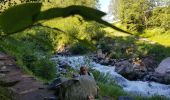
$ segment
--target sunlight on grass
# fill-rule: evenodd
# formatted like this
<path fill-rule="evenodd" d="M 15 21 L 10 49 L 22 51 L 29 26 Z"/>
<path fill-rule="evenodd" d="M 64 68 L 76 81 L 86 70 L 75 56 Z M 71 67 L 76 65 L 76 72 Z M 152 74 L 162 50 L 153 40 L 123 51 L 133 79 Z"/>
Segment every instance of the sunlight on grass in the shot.
<path fill-rule="evenodd" d="M 145 37 L 152 41 L 153 41 L 166 47 L 170 47 L 170 31 L 166 31 L 166 32 L 162 29 L 160 28 L 156 28 L 158 29 L 150 29 L 146 30 L 142 35 L 141 33 L 141 37 Z"/>
<path fill-rule="evenodd" d="M 128 36 L 130 35 L 122 32 L 119 32 L 111 28 L 107 27 L 108 28 L 103 28 L 104 31 L 106 31 L 106 36 L 112 36 L 110 37 L 115 36 Z"/>

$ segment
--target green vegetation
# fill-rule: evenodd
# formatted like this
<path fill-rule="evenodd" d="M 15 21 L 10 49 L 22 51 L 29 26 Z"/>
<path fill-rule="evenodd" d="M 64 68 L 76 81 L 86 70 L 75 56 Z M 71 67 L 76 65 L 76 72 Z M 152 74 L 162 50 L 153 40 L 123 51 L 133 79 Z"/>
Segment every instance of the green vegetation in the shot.
<path fill-rule="evenodd" d="M 49 80 L 54 78 L 56 72 L 54 72 L 56 67 L 50 60 L 49 58 L 51 57 L 53 51 L 52 46 L 51 44 L 50 46 L 50 37 L 49 39 L 47 35 L 49 33 L 42 32 L 41 33 L 39 29 L 39 33 L 37 32 L 38 30 L 37 28 L 33 33 L 30 34 L 27 30 L 26 33 L 25 33 L 14 35 L 6 38 L 1 41 L 0 42 L 1 46 L 0 44 L 1 51 L 3 51 L 17 58 L 17 63 L 21 66 L 24 71 L 35 75 L 41 77 L 39 78 L 47 79 Z M 34 32 L 38 33 L 35 35 L 33 35 Z M 48 68 L 49 74 L 47 71 Z"/>
<path fill-rule="evenodd" d="M 95 78 L 99 87 L 100 92 L 100 96 L 102 96 L 99 98 L 104 97 L 110 97 L 116 99 L 118 99 L 119 96 L 130 96 L 134 98 L 136 100 L 168 100 L 167 98 L 160 96 L 156 96 L 150 97 L 146 98 L 148 97 L 137 96 L 124 92 L 124 91 L 120 86 L 116 84 L 112 78 L 111 79 L 109 74 L 107 74 L 105 75 L 97 71 L 92 71 Z"/>
<path fill-rule="evenodd" d="M 139 58 L 150 56 L 154 57 L 157 62 L 157 64 L 163 59 L 170 56 L 170 29 L 170 17 L 169 4 L 161 7 L 156 6 L 152 0 L 121 0 L 116 2 L 121 6 L 116 6 L 116 10 L 113 11 L 121 21 L 113 25 L 110 24 L 102 20 L 101 17 L 106 14 L 102 12 L 95 9 L 98 4 L 98 0 L 50 0 L 46 1 L 38 0 L 11 0 L 7 2 L 0 3 L 0 13 L 0 36 L 0 51 L 6 52 L 6 53 L 16 57 L 17 63 L 27 74 L 31 74 L 43 80 L 51 80 L 57 76 L 56 68 L 56 64 L 50 60 L 54 53 L 68 50 L 72 54 L 82 54 L 93 53 L 99 49 L 101 49 L 103 53 L 105 53 L 108 58 L 112 58 L 118 60 L 124 59 Z M 109 75 L 104 75 L 98 72 L 93 72 L 98 85 L 100 89 L 101 96 L 110 97 L 116 99 L 120 96 L 124 95 L 131 96 L 129 93 L 125 93 L 122 88 L 115 83 L 114 80 L 109 80 Z M 10 100 L 9 92 L 5 87 L 0 87 L 0 97 L 4 100 Z M 164 100 L 164 97 L 155 96 L 150 98 L 138 97 L 134 96 L 136 100 Z M 76 72 L 72 69 L 68 69 L 70 72 L 64 77 L 69 77 Z M 125 34 L 123 30 L 131 31 L 134 34 Z M 148 38 L 145 40 L 141 40 L 141 38 Z M 103 24 L 110 27 L 106 27 L 100 24 Z M 17 13 L 22 13 L 23 16 Z M 16 6 L 16 4 L 22 4 L 20 5 Z M 26 4 L 22 3 L 30 2 Z M 112 29 L 118 30 L 118 32 Z M 94 8 L 87 8 L 92 7 Z"/>
<path fill-rule="evenodd" d="M 50 34 L 49 36 L 49 32 L 46 30 L 37 28 L 39 29 L 34 28 L 33 24 L 40 20 L 51 19 L 57 17 L 67 17 L 71 15 L 79 14 L 86 20 L 94 20 L 100 23 L 101 23 L 112 26 L 114 28 L 112 25 L 102 20 L 101 21 L 101 17 L 106 14 L 102 12 L 94 9 L 83 6 L 71 6 L 63 8 L 52 8 L 41 12 L 40 10 L 42 5 L 42 3 L 25 3 L 27 4 L 22 4 L 11 7 L 1 13 L 0 17 L 1 39 L 1 50 L 10 54 L 16 57 L 18 61 L 19 64 L 23 66 L 23 69 L 27 70 L 28 68 L 34 75 L 47 79 L 51 79 L 55 77 L 54 72 L 55 74 L 55 65 L 50 62 L 50 60 L 45 59 L 49 59 L 54 51 L 58 41 L 56 41 L 56 37 L 55 32 Z M 76 48 L 80 49 L 80 48 L 84 49 L 86 48 L 80 45 L 81 41 L 82 41 L 83 46 L 87 44 L 85 39 L 83 40 L 76 38 L 74 33 L 68 32 L 68 37 L 74 38 L 80 41 L 80 43 L 74 42 L 71 50 L 76 53 L 77 52 Z M 48 27 L 49 29 L 48 30 L 54 31 L 58 31 L 62 32 L 60 30 L 56 28 L 54 29 L 47 26 L 43 26 L 42 24 L 36 24 L 36 26 Z M 17 35 L 10 36 L 5 38 L 3 38 L 4 36 L 12 34 L 18 32 Z M 32 30 L 21 31 L 29 27 L 32 26 Z M 18 13 L 22 13 L 23 14 L 27 16 L 22 16 L 18 15 Z M 49 73 L 45 73 L 46 69 L 48 69 Z M 45 60 L 47 62 L 41 62 Z M 120 31 L 121 29 L 116 28 Z M 60 43 L 59 46 L 61 45 Z M 48 75 L 43 75 L 46 74 Z"/>
<path fill-rule="evenodd" d="M 124 24 L 127 29 L 133 32 L 133 31 L 142 32 L 146 29 L 151 28 L 155 28 L 160 27 L 167 31 L 168 30 L 170 29 L 169 27 L 170 21 L 170 12 L 169 7 L 170 9 L 169 3 L 170 5 L 169 0 L 133 0 L 123 0 L 115 1 L 117 0 L 112 0 L 111 11 L 112 12 L 120 19 L 122 24 Z M 115 5 L 120 5 L 118 6 L 113 6 Z"/>
<path fill-rule="evenodd" d="M 113 79 L 111 79 L 109 74 L 107 74 L 105 75 L 97 71 L 92 71 L 93 74 L 96 81 L 97 81 L 97 85 L 99 86 L 100 95 L 103 97 L 107 96 L 105 97 L 111 97 L 115 99 L 118 99 L 118 97 L 123 95 L 127 95 L 128 94 L 124 92 L 122 88 L 115 83 Z"/>
<path fill-rule="evenodd" d="M 0 86 L 0 96 L 1 100 L 12 100 L 12 94 L 7 88 L 3 87 Z"/>

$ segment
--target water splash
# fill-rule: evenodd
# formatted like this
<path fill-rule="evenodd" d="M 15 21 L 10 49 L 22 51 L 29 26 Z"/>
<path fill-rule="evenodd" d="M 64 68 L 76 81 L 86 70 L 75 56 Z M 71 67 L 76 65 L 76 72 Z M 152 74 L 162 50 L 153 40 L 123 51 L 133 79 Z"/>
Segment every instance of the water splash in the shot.
<path fill-rule="evenodd" d="M 130 81 L 126 79 L 122 76 L 119 74 L 115 72 L 115 67 L 113 66 L 105 66 L 92 61 L 88 57 L 84 56 L 74 56 L 70 57 L 60 56 L 56 56 L 58 57 L 54 57 L 53 60 L 58 60 L 62 63 L 66 63 L 71 66 L 75 69 L 77 69 L 77 70 L 82 66 L 86 65 L 87 66 L 91 66 L 93 70 L 94 69 L 102 73 L 107 74 L 109 73 L 116 83 L 121 86 L 124 90 L 125 91 L 138 95 L 147 96 L 152 96 L 156 95 L 163 96 L 170 98 L 170 85 L 166 85 L 154 82 L 150 82 L 136 81 Z"/>

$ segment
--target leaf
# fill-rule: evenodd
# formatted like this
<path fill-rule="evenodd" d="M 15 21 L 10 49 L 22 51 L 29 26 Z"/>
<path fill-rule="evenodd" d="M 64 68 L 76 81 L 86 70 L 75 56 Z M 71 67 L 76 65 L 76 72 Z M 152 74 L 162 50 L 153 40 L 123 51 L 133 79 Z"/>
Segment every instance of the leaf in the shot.
<path fill-rule="evenodd" d="M 119 31 L 130 34 L 132 34 L 119 28 L 103 20 L 102 19 L 103 16 L 107 14 L 103 12 L 95 9 L 83 6 L 73 5 L 74 6 L 70 6 L 65 8 L 53 8 L 40 13 L 40 14 L 36 20 L 38 21 L 39 20 L 46 20 L 51 19 L 57 17 L 66 17 L 78 14 L 78 15 L 82 16 L 85 20 L 90 21 L 95 21 L 99 23 L 103 24 L 112 28 Z"/>
<path fill-rule="evenodd" d="M 7 35 L 21 31 L 31 26 L 33 26 L 34 23 L 39 21 L 42 20 L 46 20 L 58 17 L 66 17 L 77 14 L 83 17 L 85 20 L 90 21 L 95 21 L 110 27 L 116 30 L 127 33 L 129 33 L 125 31 L 101 19 L 105 14 L 104 12 L 91 8 L 83 6 L 79 6 L 75 5 L 64 8 L 52 8 L 48 10 L 40 12 L 40 11 L 42 4 L 40 3 L 27 3 L 25 4 L 21 4 L 10 8 L 3 12 L 0 16 L 0 27 L 2 28 L 3 32 L 7 34 Z"/>
<path fill-rule="evenodd" d="M 27 4 L 23 4 L 12 7 L 8 9 L 2 13 L 1 12 L 0 19 L 0 27 L 2 28 L 3 32 L 8 33 L 8 34 L 17 32 L 27 28 L 27 27 L 31 26 L 34 22 L 33 22 L 34 20 L 33 19 L 39 14 L 41 7 L 42 4 L 40 3 L 25 3 Z"/>
<path fill-rule="evenodd" d="M 74 6 L 69 6 L 65 8 L 59 8 L 55 7 L 57 8 L 52 8 L 45 11 L 41 12 L 37 19 L 38 20 L 50 19 L 58 17 L 66 17 L 77 14 L 81 15 L 85 20 L 93 20 L 97 18 L 98 19 L 102 19 L 100 18 L 107 14 L 104 13 L 104 12 L 91 8 L 83 6 L 73 5 Z"/>

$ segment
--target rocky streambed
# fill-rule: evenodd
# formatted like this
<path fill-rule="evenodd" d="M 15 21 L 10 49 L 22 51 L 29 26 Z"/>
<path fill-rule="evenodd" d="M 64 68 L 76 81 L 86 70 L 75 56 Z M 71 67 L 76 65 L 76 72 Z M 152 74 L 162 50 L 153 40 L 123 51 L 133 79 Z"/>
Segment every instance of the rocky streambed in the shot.
<path fill-rule="evenodd" d="M 126 91 L 137 95 L 148 96 L 158 95 L 161 96 L 165 96 L 169 98 L 170 98 L 170 85 L 163 84 L 153 81 L 150 79 L 153 73 L 154 74 L 157 72 L 149 72 L 151 73 L 149 74 L 144 75 L 145 77 L 145 80 L 140 80 L 142 79 L 137 80 L 129 80 L 122 76 L 118 70 L 115 65 L 103 65 L 99 63 L 97 63 L 91 58 L 87 56 L 62 56 L 56 55 L 52 60 L 61 62 L 59 63 L 62 64 L 66 64 L 77 70 L 79 70 L 80 66 L 87 66 L 104 74 L 109 74 L 112 79 Z M 126 62 L 125 65 L 128 65 Z M 126 71 L 128 70 L 122 69 Z M 120 66 L 118 67 L 122 68 Z M 153 75 L 154 76 L 155 78 L 155 75 Z M 123 64 L 119 64 L 121 65 Z M 158 72 L 160 71 L 156 71 Z M 146 75 L 150 75 L 148 76 Z M 148 77 L 148 79 L 146 78 Z"/>

